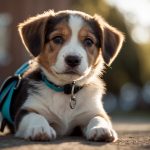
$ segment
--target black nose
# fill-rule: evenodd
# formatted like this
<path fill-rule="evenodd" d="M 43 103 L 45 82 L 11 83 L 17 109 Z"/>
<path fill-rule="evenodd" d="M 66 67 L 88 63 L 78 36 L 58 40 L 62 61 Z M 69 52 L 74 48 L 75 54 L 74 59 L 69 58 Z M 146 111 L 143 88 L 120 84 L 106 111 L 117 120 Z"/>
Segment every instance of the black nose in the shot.
<path fill-rule="evenodd" d="M 79 65 L 81 61 L 81 58 L 78 56 L 76 56 L 68 55 L 65 59 L 66 64 L 71 67 L 75 67 Z"/>

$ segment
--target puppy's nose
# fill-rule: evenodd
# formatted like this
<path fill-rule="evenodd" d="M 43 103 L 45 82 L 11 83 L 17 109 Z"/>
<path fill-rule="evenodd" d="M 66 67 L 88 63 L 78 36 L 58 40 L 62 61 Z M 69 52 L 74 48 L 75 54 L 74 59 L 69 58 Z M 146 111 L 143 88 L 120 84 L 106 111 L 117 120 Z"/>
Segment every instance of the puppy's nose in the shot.
<path fill-rule="evenodd" d="M 80 65 L 81 59 L 79 56 L 68 55 L 67 57 L 66 55 L 65 61 L 67 65 L 71 67 L 75 67 L 79 65 Z"/>

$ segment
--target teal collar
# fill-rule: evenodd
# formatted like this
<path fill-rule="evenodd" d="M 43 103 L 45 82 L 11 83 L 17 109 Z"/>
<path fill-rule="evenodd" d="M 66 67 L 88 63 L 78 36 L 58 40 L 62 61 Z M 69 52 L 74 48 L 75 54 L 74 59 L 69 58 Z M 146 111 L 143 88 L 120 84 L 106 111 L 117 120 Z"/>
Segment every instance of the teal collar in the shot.
<path fill-rule="evenodd" d="M 63 86 L 61 87 L 56 85 L 47 79 L 45 75 L 42 74 L 42 79 L 47 86 L 51 89 L 57 92 L 64 92 L 64 87 Z"/>
<path fill-rule="evenodd" d="M 45 84 L 51 89 L 57 92 L 64 92 L 64 94 L 71 94 L 72 89 L 73 85 L 74 85 L 74 94 L 78 92 L 82 87 L 83 86 L 79 86 L 73 84 L 75 83 L 73 82 L 69 84 L 65 84 L 64 86 L 59 86 L 55 84 L 48 80 L 44 74 L 42 74 L 42 79 Z"/>

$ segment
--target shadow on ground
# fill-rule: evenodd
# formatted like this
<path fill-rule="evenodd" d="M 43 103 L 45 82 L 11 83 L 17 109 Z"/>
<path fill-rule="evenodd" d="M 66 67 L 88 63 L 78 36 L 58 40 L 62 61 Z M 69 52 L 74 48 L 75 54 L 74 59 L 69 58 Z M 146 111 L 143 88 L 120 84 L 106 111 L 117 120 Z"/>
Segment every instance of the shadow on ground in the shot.
<path fill-rule="evenodd" d="M 54 141 L 48 142 L 35 142 L 27 141 L 20 139 L 14 138 L 14 136 L 9 134 L 4 134 L 0 135 L 0 149 L 9 150 L 26 150 L 30 149 L 35 150 L 99 150 L 97 149 L 106 150 L 135 150 L 133 149 L 138 150 L 136 149 L 143 150 L 149 150 L 150 148 L 150 119 L 143 119 L 137 118 L 133 117 L 135 118 L 128 118 L 124 119 L 120 118 L 116 118 L 114 122 L 114 126 L 117 131 L 119 134 L 119 140 L 115 143 L 94 142 L 92 142 L 88 141 L 81 137 L 69 137 L 59 138 Z"/>
<path fill-rule="evenodd" d="M 40 150 L 70 150 L 83 149 L 87 150 L 98 149 L 101 147 L 103 147 L 109 144 L 110 143 L 100 142 L 92 142 L 88 141 L 81 137 L 67 137 L 59 139 L 54 140 L 56 141 L 46 142 L 38 142 L 26 141 L 22 139 L 18 139 L 13 137 L 13 135 L 4 135 L 0 137 L 0 149 L 5 149 L 5 150 L 9 149 L 14 150 L 23 149 L 27 150 L 31 148 L 31 149 Z"/>

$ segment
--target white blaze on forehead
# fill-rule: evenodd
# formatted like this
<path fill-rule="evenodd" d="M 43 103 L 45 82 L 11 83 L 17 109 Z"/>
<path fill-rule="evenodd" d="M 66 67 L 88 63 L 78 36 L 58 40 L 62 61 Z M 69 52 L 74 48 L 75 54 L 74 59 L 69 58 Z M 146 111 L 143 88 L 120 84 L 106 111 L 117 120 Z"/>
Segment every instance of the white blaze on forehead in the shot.
<path fill-rule="evenodd" d="M 72 39 L 76 40 L 75 39 L 77 40 L 78 38 L 78 34 L 83 25 L 83 20 L 80 16 L 74 15 L 70 15 L 69 22 L 69 26 L 71 29 L 72 35 Z"/>
<path fill-rule="evenodd" d="M 74 14 L 70 15 L 68 25 L 69 23 L 69 25 L 71 32 L 71 37 L 69 41 L 65 47 L 63 48 L 67 49 L 67 51 L 66 55 L 75 55 L 81 57 L 86 57 L 86 53 L 82 45 L 80 40 L 79 39 L 79 33 L 81 29 L 83 26 L 84 21 L 83 20 L 80 16 L 76 15 L 72 15 Z"/>

